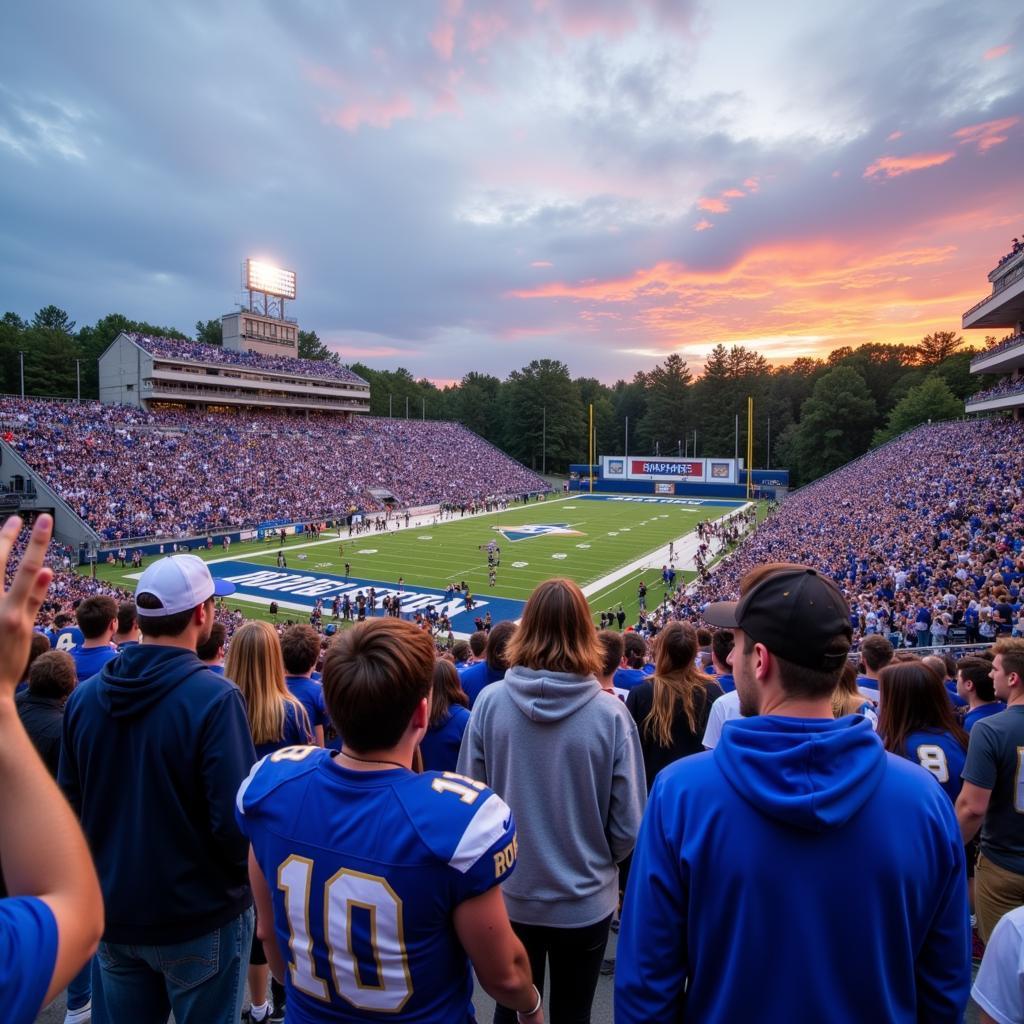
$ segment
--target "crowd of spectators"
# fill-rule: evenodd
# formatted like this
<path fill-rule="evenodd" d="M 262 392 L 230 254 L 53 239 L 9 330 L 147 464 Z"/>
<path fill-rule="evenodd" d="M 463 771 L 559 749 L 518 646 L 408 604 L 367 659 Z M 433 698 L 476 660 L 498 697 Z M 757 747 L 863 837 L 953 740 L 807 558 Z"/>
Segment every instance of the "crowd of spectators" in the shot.
<path fill-rule="evenodd" d="M 1024 342 L 1024 333 L 1018 332 L 1007 336 L 978 355 L 974 359 L 979 359 L 990 356 Z"/>
<path fill-rule="evenodd" d="M 366 381 L 345 366 L 324 360 L 314 360 L 282 356 L 265 355 L 252 352 L 231 350 L 188 340 L 131 333 L 127 336 L 147 352 L 158 358 L 237 366 L 250 369 L 366 385 Z"/>
<path fill-rule="evenodd" d="M 977 392 L 969 398 L 970 403 L 1017 394 L 1024 391 L 1024 376 L 1008 376 L 993 387 Z"/>
<path fill-rule="evenodd" d="M 7 443 L 102 537 L 109 540 L 151 537 L 179 537 L 280 519 L 296 521 L 335 517 L 352 511 L 379 512 L 385 507 L 385 497 L 403 507 L 476 500 L 548 491 L 544 480 L 456 423 L 367 417 L 345 420 L 324 413 L 303 418 L 277 412 L 240 411 L 214 414 L 196 410 L 150 413 L 135 407 L 86 403 L 77 404 L 7 398 L 0 401 L 0 428 Z"/>
<path fill-rule="evenodd" d="M 943 627 L 964 625 L 968 638 L 985 642 L 1015 629 L 1024 575 L 1024 423 L 999 420 L 978 420 L 925 425 L 797 492 L 773 512 L 716 570 L 679 601 L 678 616 L 698 618 L 708 602 L 737 596 L 739 581 L 753 566 L 788 560 L 813 566 L 838 582 L 851 605 L 856 637 L 876 632 L 895 635 L 915 646 L 943 635 Z"/>

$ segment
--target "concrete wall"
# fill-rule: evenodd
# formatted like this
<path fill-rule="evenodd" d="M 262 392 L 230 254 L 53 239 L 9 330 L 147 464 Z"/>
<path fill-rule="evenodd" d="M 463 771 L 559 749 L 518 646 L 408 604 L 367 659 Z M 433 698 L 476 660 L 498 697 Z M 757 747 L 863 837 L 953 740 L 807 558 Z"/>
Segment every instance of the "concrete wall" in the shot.
<path fill-rule="evenodd" d="M 142 405 L 141 387 L 143 378 L 152 375 L 153 358 L 125 336 L 121 333 L 99 358 L 99 400 L 107 404 Z"/>

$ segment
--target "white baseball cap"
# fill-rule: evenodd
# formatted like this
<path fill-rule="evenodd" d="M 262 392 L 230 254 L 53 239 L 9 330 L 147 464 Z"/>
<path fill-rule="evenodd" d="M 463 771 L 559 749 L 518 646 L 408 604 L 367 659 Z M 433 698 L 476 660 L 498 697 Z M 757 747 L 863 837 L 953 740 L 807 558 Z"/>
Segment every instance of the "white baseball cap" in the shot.
<path fill-rule="evenodd" d="M 161 608 L 151 609 L 137 606 L 137 614 L 142 617 L 164 616 L 190 610 L 204 603 L 212 596 L 226 596 L 236 591 L 235 585 L 225 580 L 213 578 L 205 562 L 195 555 L 186 554 L 164 557 L 151 564 L 142 574 L 137 584 L 136 596 L 147 592 L 161 601 Z"/>

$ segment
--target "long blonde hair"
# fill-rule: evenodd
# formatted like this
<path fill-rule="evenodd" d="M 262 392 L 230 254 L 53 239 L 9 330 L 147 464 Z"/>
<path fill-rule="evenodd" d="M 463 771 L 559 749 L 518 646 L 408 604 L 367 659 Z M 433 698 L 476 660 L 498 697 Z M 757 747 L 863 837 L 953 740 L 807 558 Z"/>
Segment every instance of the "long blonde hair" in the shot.
<path fill-rule="evenodd" d="M 672 727 L 677 711 L 681 706 L 692 733 L 698 731 L 697 704 L 707 705 L 708 700 L 705 688 L 709 678 L 696 667 L 695 659 L 698 648 L 697 631 L 688 622 L 674 621 L 666 625 L 657 638 L 655 672 L 652 678 L 653 697 L 651 710 L 643 721 L 644 732 L 660 746 L 667 748 L 672 745 Z"/>
<path fill-rule="evenodd" d="M 295 706 L 296 716 L 307 736 L 311 735 L 308 717 L 301 703 L 291 694 L 286 685 L 282 652 L 278 634 L 270 623 L 258 619 L 244 624 L 234 635 L 225 662 L 225 676 L 237 685 L 245 698 L 248 718 L 254 744 L 272 743 L 283 740 L 287 703 Z"/>

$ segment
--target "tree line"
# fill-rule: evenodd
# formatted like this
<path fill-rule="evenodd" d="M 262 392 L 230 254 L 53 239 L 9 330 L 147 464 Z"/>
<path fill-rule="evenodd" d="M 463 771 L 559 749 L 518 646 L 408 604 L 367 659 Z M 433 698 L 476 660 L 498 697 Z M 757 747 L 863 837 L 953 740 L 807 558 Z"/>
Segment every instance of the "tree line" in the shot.
<path fill-rule="evenodd" d="M 874 343 L 836 349 L 824 359 L 801 358 L 785 366 L 772 366 L 763 355 L 743 345 L 715 345 L 698 376 L 677 353 L 655 366 L 609 386 L 592 377 L 573 377 L 564 361 L 538 359 L 504 377 L 469 370 L 458 382 L 442 387 L 425 378 L 416 379 L 407 369 L 376 370 L 357 362 L 350 367 L 371 384 L 371 414 L 401 418 L 458 421 L 533 469 L 559 474 L 588 458 L 588 407 L 593 406 L 597 455 L 628 454 L 701 457 L 747 456 L 747 396 L 754 398 L 754 468 L 789 468 L 794 484 L 809 482 L 920 422 L 963 416 L 963 401 L 985 384 L 969 372 L 969 361 L 979 351 L 954 332 L 939 331 L 912 346 Z M 39 310 L 30 321 L 8 311 L 0 321 L 0 390 L 20 394 L 23 364 L 25 395 L 90 399 L 98 396 L 98 358 L 122 330 L 185 338 L 181 331 L 112 314 L 80 329 L 64 310 L 52 305 Z M 299 334 L 299 356 L 341 362 L 312 330 Z M 219 319 L 196 322 L 195 340 L 221 344 Z"/>

